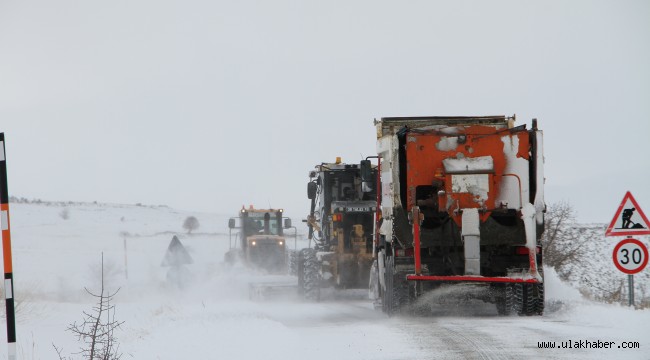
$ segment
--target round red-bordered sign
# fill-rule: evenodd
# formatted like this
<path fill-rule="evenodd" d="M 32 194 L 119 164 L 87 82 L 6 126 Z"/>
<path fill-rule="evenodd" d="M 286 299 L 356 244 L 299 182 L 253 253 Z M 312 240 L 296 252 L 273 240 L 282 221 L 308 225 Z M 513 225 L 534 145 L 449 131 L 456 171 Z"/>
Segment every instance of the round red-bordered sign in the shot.
<path fill-rule="evenodd" d="M 621 271 L 627 274 L 635 274 L 640 272 L 644 269 L 648 262 L 648 251 L 645 245 L 640 240 L 629 238 L 621 241 L 615 246 L 613 253 L 613 258 L 615 266 Z"/>

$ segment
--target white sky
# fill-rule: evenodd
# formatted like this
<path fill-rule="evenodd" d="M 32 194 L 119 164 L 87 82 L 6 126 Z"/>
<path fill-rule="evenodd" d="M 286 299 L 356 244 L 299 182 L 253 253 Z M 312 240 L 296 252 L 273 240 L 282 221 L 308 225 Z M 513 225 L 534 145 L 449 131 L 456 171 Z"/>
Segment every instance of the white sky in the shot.
<path fill-rule="evenodd" d="M 393 1 L 167 1 L 163 0 L 61 1 L 0 1 L 0 130 L 6 133 L 10 194 L 44 199 L 159 204 L 194 210 L 233 213 L 244 204 L 284 207 L 296 223 L 309 212 L 306 194 L 307 172 L 316 164 L 340 156 L 349 163 L 375 153 L 374 117 L 420 115 L 517 115 L 520 125 L 536 117 L 545 133 L 547 203 L 568 199 L 574 206 L 581 221 L 609 223 L 626 190 L 630 190 L 648 215 L 650 208 L 650 7 L 649 1 Z"/>

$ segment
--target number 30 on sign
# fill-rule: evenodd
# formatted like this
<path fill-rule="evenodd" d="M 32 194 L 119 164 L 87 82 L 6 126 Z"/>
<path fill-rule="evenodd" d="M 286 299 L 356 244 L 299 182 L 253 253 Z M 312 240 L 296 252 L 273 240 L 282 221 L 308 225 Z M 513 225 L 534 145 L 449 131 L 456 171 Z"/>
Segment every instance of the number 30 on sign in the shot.
<path fill-rule="evenodd" d="M 621 271 L 627 274 L 635 274 L 640 272 L 644 269 L 648 262 L 648 251 L 645 245 L 640 240 L 628 238 L 621 241 L 615 246 L 613 253 L 613 258 L 615 266 Z"/>

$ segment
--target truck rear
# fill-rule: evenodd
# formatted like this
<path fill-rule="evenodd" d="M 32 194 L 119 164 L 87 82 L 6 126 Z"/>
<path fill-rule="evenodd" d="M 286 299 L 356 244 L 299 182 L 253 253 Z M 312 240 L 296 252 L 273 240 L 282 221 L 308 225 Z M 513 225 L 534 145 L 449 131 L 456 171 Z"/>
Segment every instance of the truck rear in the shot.
<path fill-rule="evenodd" d="M 540 239 L 543 231 L 544 213 L 542 134 L 534 118 L 531 130 L 524 125 L 514 127 L 515 117 L 491 116 L 487 117 L 395 117 L 376 120 L 378 154 L 381 160 L 380 170 L 381 194 L 378 206 L 381 210 L 381 219 L 378 223 L 379 235 L 375 240 L 375 262 L 372 270 L 376 285 L 374 294 L 384 311 L 391 314 L 415 303 L 420 296 L 445 284 L 473 284 L 485 287 L 480 299 L 495 303 L 500 314 L 516 313 L 530 315 L 543 313 L 544 293 Z"/>
<path fill-rule="evenodd" d="M 314 247 L 301 250 L 299 262 L 299 286 L 305 298 L 318 299 L 321 287 L 333 286 L 342 289 L 364 289 L 368 286 L 370 266 L 373 260 L 373 242 L 377 200 L 376 184 L 377 169 L 370 164 L 370 160 L 362 160 L 360 164 L 344 164 L 338 157 L 335 163 L 322 163 L 309 172 L 308 197 L 311 203 L 310 212 L 306 221 L 309 228 L 309 241 L 313 241 Z M 361 167 L 367 168 L 367 173 L 362 174 Z M 372 181 L 363 181 L 364 176 Z"/>

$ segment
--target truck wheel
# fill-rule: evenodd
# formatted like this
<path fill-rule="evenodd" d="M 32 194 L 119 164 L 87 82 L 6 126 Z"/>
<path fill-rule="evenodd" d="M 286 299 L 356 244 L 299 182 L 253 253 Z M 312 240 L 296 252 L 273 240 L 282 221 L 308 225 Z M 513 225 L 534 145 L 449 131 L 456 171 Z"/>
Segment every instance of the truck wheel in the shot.
<path fill-rule="evenodd" d="M 531 316 L 534 315 L 543 315 L 544 307 L 544 283 L 536 283 L 534 284 L 526 284 L 525 291 L 526 295 L 525 304 L 525 315 Z"/>
<path fill-rule="evenodd" d="M 524 307 L 525 311 L 525 315 L 529 316 L 536 313 L 537 299 L 537 284 L 525 284 L 525 305 Z"/>
<path fill-rule="evenodd" d="M 512 305 L 513 312 L 521 316 L 543 315 L 544 305 L 544 283 L 535 284 L 525 283 L 526 284 L 518 283 L 511 286 L 514 288 L 513 295 L 513 307 Z"/>
<path fill-rule="evenodd" d="M 404 306 L 408 303 L 409 291 L 408 284 L 405 278 L 406 273 L 395 272 L 394 261 L 394 257 L 390 256 L 385 259 L 385 279 L 386 289 L 383 294 L 383 310 L 387 315 L 391 316 L 400 312 Z"/>
<path fill-rule="evenodd" d="M 499 315 L 505 316 L 509 315 L 513 313 L 514 291 L 512 284 L 505 284 L 501 292 L 501 296 L 496 297 L 496 303 L 497 311 Z"/>
<path fill-rule="evenodd" d="M 514 314 L 520 315 L 524 315 L 526 307 L 526 302 L 524 286 L 528 284 L 516 283 L 511 285 L 512 287 L 512 309 Z"/>
<path fill-rule="evenodd" d="M 539 315 L 539 316 L 543 315 L 544 311 L 545 300 L 544 293 L 544 283 L 539 283 L 541 284 L 536 284 L 537 288 L 537 302 L 535 311 L 535 315 Z"/>
<path fill-rule="evenodd" d="M 316 255 L 316 250 L 307 248 L 300 251 L 299 262 L 300 260 L 299 284 L 299 288 L 305 300 L 314 301 L 318 301 L 320 298 L 320 263 Z"/>
<path fill-rule="evenodd" d="M 299 255 L 297 251 L 289 250 L 288 251 L 288 256 L 287 254 L 288 261 L 289 275 L 292 275 L 297 276 L 298 274 L 298 261 Z"/>
<path fill-rule="evenodd" d="M 382 307 L 383 312 L 390 316 L 394 313 L 393 294 L 393 280 L 394 276 L 393 274 L 394 270 L 393 257 L 387 257 L 385 260 L 385 291 L 383 292 Z"/>

